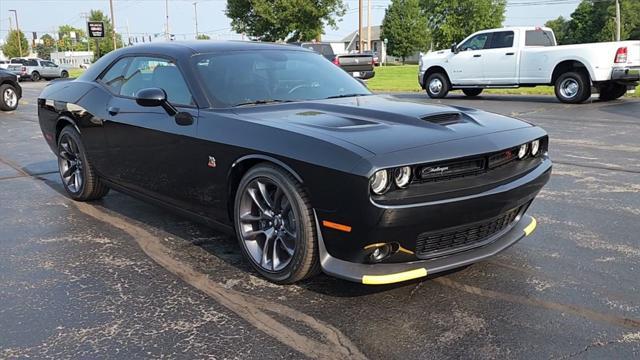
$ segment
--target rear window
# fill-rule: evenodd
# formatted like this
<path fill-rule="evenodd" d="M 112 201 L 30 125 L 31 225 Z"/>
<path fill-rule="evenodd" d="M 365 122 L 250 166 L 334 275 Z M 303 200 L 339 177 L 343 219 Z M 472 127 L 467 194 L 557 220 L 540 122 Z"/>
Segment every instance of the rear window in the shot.
<path fill-rule="evenodd" d="M 323 55 L 332 55 L 334 54 L 331 45 L 327 44 L 308 43 L 304 43 L 302 47 L 316 52 Z"/>
<path fill-rule="evenodd" d="M 551 31 L 535 30 L 526 31 L 525 46 L 556 46 L 555 41 L 553 37 L 553 33 Z"/>

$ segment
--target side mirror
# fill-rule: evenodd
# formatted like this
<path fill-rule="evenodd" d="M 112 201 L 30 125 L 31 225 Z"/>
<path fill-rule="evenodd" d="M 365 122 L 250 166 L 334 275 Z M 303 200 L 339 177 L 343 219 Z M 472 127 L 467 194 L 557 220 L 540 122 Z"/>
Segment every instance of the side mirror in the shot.
<path fill-rule="evenodd" d="M 459 51 L 457 45 L 458 44 L 454 42 L 451 47 L 451 52 L 455 54 L 457 54 Z"/>
<path fill-rule="evenodd" d="M 138 91 L 136 95 L 136 103 L 141 106 L 146 107 L 161 107 L 171 116 L 175 116 L 178 112 L 176 108 L 168 102 L 166 93 L 163 89 L 157 88 L 146 88 Z"/>

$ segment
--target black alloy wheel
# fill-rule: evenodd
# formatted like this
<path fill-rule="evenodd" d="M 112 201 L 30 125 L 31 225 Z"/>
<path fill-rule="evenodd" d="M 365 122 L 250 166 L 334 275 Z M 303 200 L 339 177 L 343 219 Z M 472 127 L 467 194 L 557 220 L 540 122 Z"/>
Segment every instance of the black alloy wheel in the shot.
<path fill-rule="evenodd" d="M 288 173 L 273 165 L 264 164 L 256 166 L 248 171 L 240 182 L 235 199 L 234 213 L 237 236 L 244 254 L 258 272 L 272 282 L 287 284 L 301 280 L 319 272 L 318 249 L 312 212 L 308 198 L 299 182 Z"/>
<path fill-rule="evenodd" d="M 78 201 L 89 201 L 99 199 L 103 197 L 108 193 L 109 189 L 99 178 L 94 172 L 92 164 L 87 158 L 78 133 L 72 126 L 66 126 L 59 135 L 57 148 L 59 171 L 64 188 L 71 198 Z"/>

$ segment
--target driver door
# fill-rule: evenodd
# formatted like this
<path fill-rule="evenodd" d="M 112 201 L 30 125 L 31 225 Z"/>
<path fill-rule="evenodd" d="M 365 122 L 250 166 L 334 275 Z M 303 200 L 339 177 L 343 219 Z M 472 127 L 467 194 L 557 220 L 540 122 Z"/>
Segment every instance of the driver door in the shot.
<path fill-rule="evenodd" d="M 108 175 L 114 182 L 138 192 L 168 203 L 188 208 L 188 204 L 185 200 L 191 195 L 188 183 L 193 170 L 194 162 L 190 159 L 194 145 L 199 112 L 184 78 L 176 63 L 169 59 L 157 57 L 132 57 L 119 60 L 129 62 L 122 76 L 115 82 L 111 82 L 113 95 L 107 105 L 107 118 L 103 125 L 108 148 L 109 166 Z M 176 116 L 169 115 L 162 107 L 144 107 L 137 104 L 135 97 L 138 92 L 146 88 L 161 88 L 166 92 L 168 101 L 183 115 L 190 117 L 192 123 L 180 125 L 176 120 Z"/>
<path fill-rule="evenodd" d="M 458 47 L 458 53 L 452 55 L 449 61 L 449 70 L 450 79 L 453 85 L 473 85 L 482 84 L 484 79 L 483 58 L 491 40 L 492 33 L 482 33 L 474 36 L 466 41 Z"/>

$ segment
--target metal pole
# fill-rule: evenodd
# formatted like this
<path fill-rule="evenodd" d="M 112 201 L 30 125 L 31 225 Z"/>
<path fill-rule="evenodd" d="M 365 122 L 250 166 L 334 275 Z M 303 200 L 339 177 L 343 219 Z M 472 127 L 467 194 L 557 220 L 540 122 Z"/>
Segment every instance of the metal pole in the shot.
<path fill-rule="evenodd" d="M 113 0 L 109 0 L 110 2 L 110 9 L 112 28 L 112 32 L 113 48 L 114 50 L 117 49 L 116 34 L 116 25 L 113 8 Z"/>
<path fill-rule="evenodd" d="M 620 41 L 621 39 L 621 13 L 620 4 L 619 0 L 616 0 L 616 41 Z"/>
<path fill-rule="evenodd" d="M 367 43 L 366 50 L 371 50 L 372 52 L 371 41 L 371 0 L 367 0 L 367 12 L 368 10 L 367 17 Z"/>
<path fill-rule="evenodd" d="M 165 0 L 165 11 L 166 15 L 165 30 L 165 37 L 168 42 L 170 40 L 169 29 L 169 11 L 168 0 Z"/>
<path fill-rule="evenodd" d="M 20 37 L 21 32 L 20 31 L 18 19 L 17 10 L 9 10 L 9 12 L 13 12 L 15 16 L 16 24 L 17 36 L 19 51 L 20 55 L 18 56 L 20 57 L 24 56 L 22 54 L 21 35 Z"/>
<path fill-rule="evenodd" d="M 362 53 L 363 49 L 363 39 L 362 28 L 363 30 L 362 16 L 363 0 L 359 0 L 358 11 L 358 44 L 359 52 Z"/>
<path fill-rule="evenodd" d="M 126 18 L 126 22 L 127 36 L 127 42 L 128 46 L 132 45 L 130 30 L 128 18 Z"/>
<path fill-rule="evenodd" d="M 197 6 L 197 2 L 194 2 L 193 4 L 194 8 L 195 18 L 195 27 L 196 39 L 197 39 L 199 34 L 198 27 L 198 21 Z"/>

